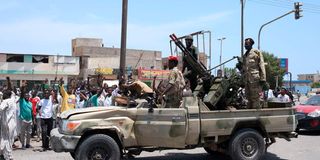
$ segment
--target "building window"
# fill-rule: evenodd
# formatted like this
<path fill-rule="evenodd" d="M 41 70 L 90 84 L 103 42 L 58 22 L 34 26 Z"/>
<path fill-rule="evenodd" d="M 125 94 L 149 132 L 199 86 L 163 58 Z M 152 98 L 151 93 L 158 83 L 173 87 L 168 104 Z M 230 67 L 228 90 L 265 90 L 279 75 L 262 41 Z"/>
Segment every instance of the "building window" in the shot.
<path fill-rule="evenodd" d="M 7 57 L 6 62 L 24 62 L 24 55 L 9 55 L 8 53 Z"/>
<path fill-rule="evenodd" d="M 32 63 L 48 63 L 48 58 L 49 60 L 48 56 L 34 55 L 32 57 Z"/>

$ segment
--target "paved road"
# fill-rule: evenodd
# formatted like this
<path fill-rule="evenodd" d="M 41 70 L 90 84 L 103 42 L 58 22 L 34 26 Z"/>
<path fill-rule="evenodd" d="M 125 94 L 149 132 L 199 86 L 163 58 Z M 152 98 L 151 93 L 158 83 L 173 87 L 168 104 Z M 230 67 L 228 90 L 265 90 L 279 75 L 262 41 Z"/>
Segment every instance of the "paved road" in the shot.
<path fill-rule="evenodd" d="M 290 143 L 282 139 L 277 139 L 277 143 L 273 144 L 268 150 L 267 155 L 263 158 L 266 160 L 319 160 L 320 150 L 320 131 L 318 132 L 302 132 L 298 139 L 293 139 Z M 144 152 L 139 156 L 136 157 L 135 160 L 207 160 L 211 159 L 218 160 L 228 160 L 228 158 L 220 156 L 218 157 L 213 157 L 207 154 L 201 147 L 197 149 L 187 150 L 177 150 L 159 151 L 148 153 L 150 152 Z M 52 151 L 44 152 L 33 151 L 40 148 L 41 143 L 33 142 L 32 143 L 34 147 L 33 149 L 22 150 L 18 149 L 14 151 L 14 158 L 17 160 L 72 160 L 71 156 L 67 153 L 56 153 Z"/>

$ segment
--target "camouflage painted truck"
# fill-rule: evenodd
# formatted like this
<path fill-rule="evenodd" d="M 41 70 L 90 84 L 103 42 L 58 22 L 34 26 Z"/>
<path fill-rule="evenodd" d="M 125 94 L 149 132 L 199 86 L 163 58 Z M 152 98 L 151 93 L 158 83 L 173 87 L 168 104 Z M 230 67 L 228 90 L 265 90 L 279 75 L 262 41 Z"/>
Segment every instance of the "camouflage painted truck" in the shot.
<path fill-rule="evenodd" d="M 170 36 L 182 51 L 186 60 L 190 64 L 201 79 L 192 95 L 183 97 L 183 100 L 180 106 L 172 106 L 175 108 L 161 108 L 155 104 L 153 98 L 141 99 L 136 99 L 135 102 L 127 106 L 103 107 L 97 107 L 72 110 L 62 113 L 58 119 L 59 127 L 51 131 L 51 146 L 55 152 L 70 152 L 73 157 L 78 160 L 95 160 L 104 159 L 117 160 L 126 155 L 138 155 L 143 151 L 152 151 L 168 149 L 191 149 L 199 147 L 203 147 L 209 154 L 222 153 L 228 154 L 233 160 L 240 160 L 244 159 L 255 160 L 261 159 L 270 145 L 275 142 L 275 138 L 284 138 L 288 140 L 298 135 L 294 132 L 298 123 L 293 112 L 295 112 L 290 103 L 285 103 L 269 102 L 264 108 L 258 109 L 247 109 L 241 105 L 243 100 L 238 96 L 239 83 L 242 81 L 237 74 L 229 77 L 214 77 L 199 63 L 192 58 L 179 39 L 172 35 Z"/>
<path fill-rule="evenodd" d="M 88 108 L 64 112 L 59 120 L 60 124 L 58 128 L 52 130 L 51 135 L 51 143 L 52 147 L 55 152 L 70 152 L 75 159 L 108 159 L 115 160 L 119 159 L 126 154 L 133 154 L 138 155 L 142 151 L 151 151 L 169 149 L 191 149 L 199 147 L 203 147 L 208 153 L 212 154 L 222 152 L 229 154 L 234 160 L 245 159 L 260 159 L 264 154 L 268 146 L 273 142 L 272 139 L 277 137 L 282 138 L 289 139 L 296 136 L 294 132 L 297 122 L 292 108 L 277 108 L 255 109 L 231 110 L 211 110 L 201 101 L 194 97 L 184 97 L 181 108 L 152 108 L 146 100 L 141 100 L 136 107 L 132 108 L 122 107 L 112 107 L 108 108 L 104 107 Z"/>

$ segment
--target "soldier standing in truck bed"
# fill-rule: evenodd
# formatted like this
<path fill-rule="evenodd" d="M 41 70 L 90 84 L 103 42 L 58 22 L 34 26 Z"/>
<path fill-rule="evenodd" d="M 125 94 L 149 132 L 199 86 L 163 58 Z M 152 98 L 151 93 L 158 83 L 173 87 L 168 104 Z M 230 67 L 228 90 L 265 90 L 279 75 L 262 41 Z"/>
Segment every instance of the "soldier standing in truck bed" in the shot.
<path fill-rule="evenodd" d="M 264 60 L 262 53 L 258 50 L 257 49 L 253 49 L 252 47 L 254 43 L 253 39 L 249 38 L 245 39 L 245 47 L 247 51 L 246 52 L 243 58 L 243 61 L 244 65 L 242 68 L 242 72 L 244 76 L 245 84 L 245 90 L 246 96 L 248 100 L 248 108 L 254 109 L 261 108 L 260 103 L 260 95 L 258 95 L 262 92 L 262 88 L 266 83 L 266 74 Z"/>
<path fill-rule="evenodd" d="M 186 62 L 184 58 L 183 57 L 183 61 L 182 74 L 183 72 L 185 76 L 190 82 L 190 88 L 193 92 L 194 91 L 197 85 L 197 74 L 192 71 L 192 66 Z M 197 61 L 198 61 L 198 49 L 193 44 L 193 37 L 190 35 L 185 38 L 186 48 L 190 53 L 193 58 Z"/>
<path fill-rule="evenodd" d="M 168 79 L 169 83 L 166 86 L 164 90 L 160 95 L 160 97 L 163 97 L 164 101 L 164 102 L 163 106 L 166 108 L 178 108 L 180 105 L 182 98 L 182 92 L 184 88 L 185 84 L 185 81 L 183 76 L 181 72 L 177 67 L 178 63 L 178 58 L 174 56 L 169 56 L 168 61 L 170 71 Z"/>

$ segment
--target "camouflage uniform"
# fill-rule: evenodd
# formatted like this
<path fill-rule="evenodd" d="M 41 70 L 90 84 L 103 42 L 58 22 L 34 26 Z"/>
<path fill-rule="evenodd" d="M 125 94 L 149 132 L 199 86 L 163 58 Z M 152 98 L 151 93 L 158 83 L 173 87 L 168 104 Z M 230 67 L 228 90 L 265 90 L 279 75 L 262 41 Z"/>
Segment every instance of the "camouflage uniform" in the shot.
<path fill-rule="evenodd" d="M 164 107 L 167 108 L 178 108 L 182 99 L 182 92 L 185 85 L 185 81 L 181 72 L 177 67 L 174 67 L 171 71 L 168 78 L 169 82 L 169 83 L 173 85 L 169 91 L 166 94 L 164 100 L 165 98 Z"/>
<path fill-rule="evenodd" d="M 260 97 L 259 93 L 263 92 L 262 91 L 262 87 L 260 82 L 265 81 L 266 81 L 265 65 L 262 53 L 258 50 L 254 49 L 251 49 L 246 52 L 244 56 L 244 65 L 243 70 L 245 82 L 245 90 L 246 96 L 248 100 L 248 108 L 261 108 L 260 105 Z"/>
<path fill-rule="evenodd" d="M 186 62 L 185 58 L 183 58 L 183 71 L 184 73 L 186 68 L 188 72 L 190 71 L 192 72 L 186 75 L 185 74 L 185 78 L 187 78 L 190 82 L 190 87 L 193 92 L 197 86 L 197 74 L 193 72 L 192 66 Z M 187 49 L 191 54 L 193 58 L 197 61 L 198 61 L 198 51 L 197 47 L 193 46 L 189 47 L 191 48 L 187 48 Z"/>

